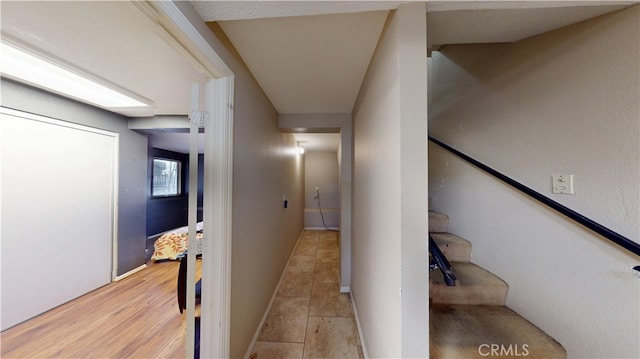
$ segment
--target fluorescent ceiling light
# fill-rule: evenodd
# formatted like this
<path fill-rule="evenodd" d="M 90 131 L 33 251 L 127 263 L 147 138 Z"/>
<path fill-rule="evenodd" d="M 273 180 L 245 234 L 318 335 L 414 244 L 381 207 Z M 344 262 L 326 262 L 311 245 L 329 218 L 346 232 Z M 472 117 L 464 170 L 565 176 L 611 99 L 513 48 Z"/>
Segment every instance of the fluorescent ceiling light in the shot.
<path fill-rule="evenodd" d="M 70 97 L 101 107 L 109 109 L 122 108 L 132 108 L 149 107 L 149 105 L 112 89 L 106 86 L 61 66 L 45 60 L 3 42 L 0 49 L 0 72 L 5 76 L 24 82 Z"/>

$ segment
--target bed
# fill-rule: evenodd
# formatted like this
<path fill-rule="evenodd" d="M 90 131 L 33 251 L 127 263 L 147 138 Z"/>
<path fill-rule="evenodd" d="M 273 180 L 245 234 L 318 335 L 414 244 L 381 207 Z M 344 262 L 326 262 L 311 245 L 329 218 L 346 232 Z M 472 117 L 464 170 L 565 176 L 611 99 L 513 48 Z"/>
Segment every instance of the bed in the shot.
<path fill-rule="evenodd" d="M 151 259 L 155 261 L 166 260 L 177 260 L 184 256 L 188 248 L 188 226 L 184 226 L 164 233 L 154 242 L 154 252 Z M 203 226 L 202 222 L 198 222 L 196 226 L 197 231 L 196 236 L 196 240 L 198 241 L 202 240 L 202 230 Z"/>

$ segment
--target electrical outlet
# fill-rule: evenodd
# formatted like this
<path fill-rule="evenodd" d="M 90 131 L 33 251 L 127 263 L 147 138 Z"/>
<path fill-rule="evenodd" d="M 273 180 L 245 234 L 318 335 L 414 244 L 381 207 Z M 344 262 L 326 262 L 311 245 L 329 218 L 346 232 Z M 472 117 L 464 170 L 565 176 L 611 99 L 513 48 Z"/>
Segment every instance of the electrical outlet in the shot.
<path fill-rule="evenodd" d="M 315 193 L 313 198 L 316 199 L 319 197 L 319 187 L 316 187 L 315 189 Z"/>

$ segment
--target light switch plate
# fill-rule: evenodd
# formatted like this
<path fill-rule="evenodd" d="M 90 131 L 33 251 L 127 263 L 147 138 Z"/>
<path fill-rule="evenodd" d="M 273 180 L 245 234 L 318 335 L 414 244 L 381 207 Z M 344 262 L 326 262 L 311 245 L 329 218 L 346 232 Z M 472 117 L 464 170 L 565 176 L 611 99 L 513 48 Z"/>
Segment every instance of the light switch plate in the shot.
<path fill-rule="evenodd" d="M 573 175 L 552 175 L 552 192 L 555 194 L 575 194 L 574 187 L 573 179 Z"/>
<path fill-rule="evenodd" d="M 203 239 L 198 239 L 195 241 L 196 245 L 196 255 L 204 253 L 203 252 Z"/>

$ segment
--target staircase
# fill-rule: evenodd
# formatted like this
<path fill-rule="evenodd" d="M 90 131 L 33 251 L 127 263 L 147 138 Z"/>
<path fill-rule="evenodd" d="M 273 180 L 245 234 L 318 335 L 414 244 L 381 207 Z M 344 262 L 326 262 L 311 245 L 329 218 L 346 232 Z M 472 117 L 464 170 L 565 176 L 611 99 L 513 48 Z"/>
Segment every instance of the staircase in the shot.
<path fill-rule="evenodd" d="M 449 219 L 446 215 L 429 211 L 429 229 L 434 240 L 451 264 L 455 272 L 457 279 L 454 286 L 447 286 L 444 282 L 441 270 L 430 271 L 430 358 L 485 358 L 489 357 L 514 358 L 518 357 L 535 358 L 566 358 L 566 352 L 560 344 L 541 330 L 513 311 L 505 306 L 509 286 L 503 280 L 490 272 L 470 262 L 471 242 L 447 232 Z"/>

